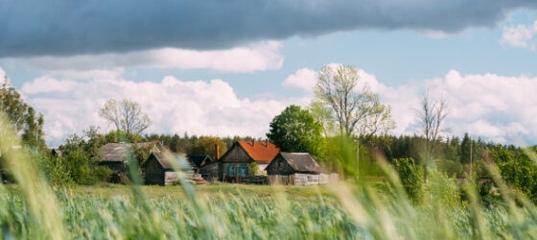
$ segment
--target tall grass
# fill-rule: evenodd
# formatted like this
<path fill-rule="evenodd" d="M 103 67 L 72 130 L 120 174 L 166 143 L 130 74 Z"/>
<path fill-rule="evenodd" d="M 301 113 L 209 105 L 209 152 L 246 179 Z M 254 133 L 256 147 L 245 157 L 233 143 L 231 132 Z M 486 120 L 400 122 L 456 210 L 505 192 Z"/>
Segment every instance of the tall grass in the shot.
<path fill-rule="evenodd" d="M 183 194 L 170 194 L 154 197 L 137 184 L 130 185 L 130 194 L 108 196 L 82 194 L 75 189 L 51 189 L 39 172 L 36 165 L 20 145 L 15 133 L 6 124 L 5 118 L 0 115 L 0 150 L 5 163 L 12 172 L 18 184 L 14 186 L 0 186 L 0 222 L 3 239 L 275 239 L 491 239 L 495 238 L 512 239 L 528 239 L 537 238 L 537 208 L 532 202 L 517 192 L 510 189 L 501 179 L 494 165 L 487 166 L 503 198 L 500 203 L 485 207 L 481 202 L 475 185 L 469 183 L 461 186 L 443 174 L 435 171 L 430 173 L 423 200 L 418 204 L 410 200 L 396 172 L 379 156 L 379 165 L 387 179 L 374 185 L 360 180 L 349 182 L 343 181 L 322 187 L 306 187 L 300 188 L 311 193 L 306 196 L 290 195 L 288 186 L 269 186 L 252 189 L 234 185 L 212 193 L 201 193 L 183 178 L 182 185 L 158 188 L 163 191 L 181 189 Z"/>

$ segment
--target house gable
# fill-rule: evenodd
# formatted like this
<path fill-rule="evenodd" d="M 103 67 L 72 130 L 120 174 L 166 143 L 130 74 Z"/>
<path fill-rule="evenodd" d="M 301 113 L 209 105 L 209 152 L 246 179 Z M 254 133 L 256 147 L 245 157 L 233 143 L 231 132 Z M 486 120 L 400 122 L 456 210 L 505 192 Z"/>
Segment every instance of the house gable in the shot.
<path fill-rule="evenodd" d="M 295 173 L 295 171 L 281 155 L 282 154 L 278 154 L 278 155 L 266 168 L 267 174 L 270 175 L 290 175 Z"/>

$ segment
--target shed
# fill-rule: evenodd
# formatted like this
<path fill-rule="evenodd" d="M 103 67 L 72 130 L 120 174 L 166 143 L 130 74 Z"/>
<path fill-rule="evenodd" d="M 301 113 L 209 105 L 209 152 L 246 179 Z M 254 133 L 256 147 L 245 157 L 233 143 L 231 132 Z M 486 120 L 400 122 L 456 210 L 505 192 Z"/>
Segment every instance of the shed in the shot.
<path fill-rule="evenodd" d="M 318 184 L 323 182 L 322 169 L 312 156 L 308 153 L 298 153 L 280 152 L 266 168 L 270 183 L 279 183 L 297 185 L 305 185 Z"/>
<path fill-rule="evenodd" d="M 99 150 L 99 155 L 100 157 L 98 161 L 98 166 L 106 166 L 112 170 L 111 182 L 119 183 L 120 182 L 124 182 L 126 179 L 128 170 L 127 165 L 129 158 L 133 152 L 136 147 L 146 147 L 151 148 L 153 152 L 157 147 L 159 142 L 145 142 L 143 143 L 109 143 L 102 146 Z"/>
<path fill-rule="evenodd" d="M 222 180 L 239 182 L 242 177 L 266 175 L 265 168 L 280 151 L 277 146 L 268 141 L 251 141 L 243 140 L 235 142 L 232 146 L 220 159 L 220 175 Z"/>
<path fill-rule="evenodd" d="M 144 180 L 144 184 L 157 185 L 169 185 L 179 181 L 178 175 L 180 170 L 176 168 L 185 167 L 183 166 L 186 162 L 186 158 L 184 154 L 174 154 L 170 152 L 158 151 L 153 151 L 149 156 L 147 160 L 142 163 L 142 168 Z"/>

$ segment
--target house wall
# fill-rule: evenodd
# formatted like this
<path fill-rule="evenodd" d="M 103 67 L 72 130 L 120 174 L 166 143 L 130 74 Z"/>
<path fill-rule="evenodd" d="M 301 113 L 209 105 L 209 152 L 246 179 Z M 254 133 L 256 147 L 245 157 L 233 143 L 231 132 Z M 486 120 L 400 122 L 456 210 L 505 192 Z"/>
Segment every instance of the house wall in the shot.
<path fill-rule="evenodd" d="M 239 182 L 240 177 L 250 176 L 249 170 L 249 166 L 253 161 L 248 155 L 238 144 L 234 144 L 230 150 L 221 158 L 221 167 L 220 171 L 221 179 L 225 181 L 235 182 Z"/>
<path fill-rule="evenodd" d="M 248 155 L 238 144 L 234 144 L 230 150 L 220 159 L 224 163 L 248 163 L 252 162 L 251 158 Z"/>
<path fill-rule="evenodd" d="M 290 166 L 286 160 L 280 155 L 279 155 L 267 166 L 266 171 L 268 175 L 291 175 L 295 173 L 294 169 Z"/>
<path fill-rule="evenodd" d="M 127 167 L 125 163 L 116 161 L 102 161 L 98 163 L 98 166 L 103 166 L 108 168 L 112 170 L 112 172 L 110 176 L 109 177 L 109 181 L 113 183 L 126 183 L 130 180 L 129 179 L 127 172 Z"/>
<path fill-rule="evenodd" d="M 220 170 L 219 166 L 221 165 L 217 162 L 215 162 L 204 166 L 200 169 L 200 172 L 199 172 L 204 179 L 208 181 L 214 181 L 219 179 L 219 174 Z"/>
<path fill-rule="evenodd" d="M 165 170 L 153 155 L 151 155 L 149 159 L 143 164 L 144 178 L 145 185 L 146 184 L 153 184 L 164 185 L 165 183 Z"/>

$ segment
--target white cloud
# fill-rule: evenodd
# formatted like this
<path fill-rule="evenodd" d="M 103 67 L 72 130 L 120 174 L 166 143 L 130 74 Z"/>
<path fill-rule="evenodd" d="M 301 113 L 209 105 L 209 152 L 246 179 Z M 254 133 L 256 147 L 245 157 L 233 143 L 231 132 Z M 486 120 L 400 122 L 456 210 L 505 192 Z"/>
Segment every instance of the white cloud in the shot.
<path fill-rule="evenodd" d="M 111 69 L 129 67 L 165 68 L 174 69 L 208 69 L 227 72 L 248 72 L 261 71 L 280 68 L 283 63 L 283 58 L 280 53 L 281 43 L 274 41 L 266 41 L 245 46 L 222 50 L 210 50 L 202 51 L 173 48 L 168 48 L 122 53 L 115 53 L 88 55 L 81 55 L 65 57 L 51 56 L 24 58 L 10 58 L 0 59 L 0 63 L 7 65 L 13 65 L 18 66 L 22 65 L 50 71 L 57 70 L 74 70 Z"/>
<path fill-rule="evenodd" d="M 306 91 L 310 91 L 314 88 L 316 83 L 317 83 L 318 75 L 317 71 L 307 68 L 301 68 L 294 73 L 290 75 L 284 80 L 282 84 L 284 87 L 301 89 Z"/>
<path fill-rule="evenodd" d="M 106 127 L 106 123 L 98 116 L 98 108 L 109 98 L 128 98 L 138 101 L 153 120 L 153 124 L 147 133 L 181 133 L 225 135 L 243 135 L 264 136 L 271 119 L 289 104 L 308 104 L 312 96 L 312 91 L 306 91 L 303 98 L 277 99 L 273 96 L 262 99 L 251 99 L 238 96 L 227 82 L 217 79 L 209 81 L 181 81 L 170 75 L 157 82 L 135 82 L 124 79 L 121 69 L 107 71 L 71 72 L 58 72 L 45 75 L 23 85 L 22 92 L 27 100 L 45 115 L 45 129 L 48 141 L 54 144 L 60 143 L 67 134 L 77 132 L 91 125 Z M 485 139 L 503 143 L 528 144 L 537 144 L 537 99 L 534 95 L 537 91 L 537 77 L 519 76 L 502 76 L 494 74 L 463 74 L 453 69 L 442 77 L 394 86 L 385 85 L 373 75 L 363 70 L 359 70 L 363 83 L 369 85 L 370 89 L 379 94 L 384 102 L 392 106 L 392 114 L 398 125 L 395 134 L 409 134 L 420 133 L 416 118 L 421 97 L 425 89 L 429 89 L 433 96 L 443 96 L 447 102 L 449 114 L 446 120 L 447 135 L 461 136 L 466 132 Z M 316 72 L 309 69 L 300 69 L 286 79 L 284 85 L 304 89 L 313 86 L 311 79 L 303 82 L 301 76 L 310 76 Z"/>
<path fill-rule="evenodd" d="M 500 41 L 503 45 L 518 48 L 524 48 L 529 49 L 534 51 L 537 50 L 537 20 L 531 25 L 521 25 L 506 27 L 503 29 L 502 36 Z"/>
<path fill-rule="evenodd" d="M 181 81 L 172 76 L 167 76 L 159 82 L 135 82 L 124 79 L 121 74 L 110 73 L 108 78 L 102 78 L 86 81 L 65 79 L 54 76 L 39 77 L 28 83 L 24 84 L 22 91 L 32 105 L 45 116 L 45 130 L 48 142 L 54 145 L 60 143 L 69 134 L 79 132 L 83 129 L 93 125 L 106 129 L 110 127 L 98 116 L 98 110 L 108 98 L 129 98 L 140 103 L 144 111 L 148 113 L 153 122 L 147 133 L 176 133 L 205 134 L 226 136 L 245 135 L 262 137 L 267 132 L 269 123 L 286 105 L 295 100 L 276 100 L 252 99 L 239 97 L 228 83 L 219 79 L 207 81 Z"/>

